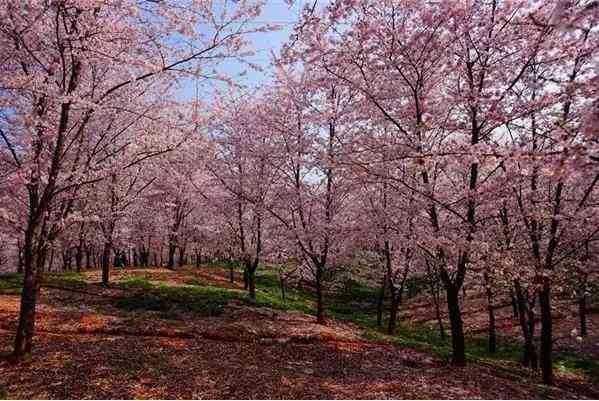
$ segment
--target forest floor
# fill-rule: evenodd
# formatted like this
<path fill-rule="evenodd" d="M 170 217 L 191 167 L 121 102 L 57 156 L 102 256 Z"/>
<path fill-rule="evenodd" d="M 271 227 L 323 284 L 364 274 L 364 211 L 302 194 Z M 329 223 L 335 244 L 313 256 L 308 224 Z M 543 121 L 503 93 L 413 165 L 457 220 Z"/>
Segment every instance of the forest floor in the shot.
<path fill-rule="evenodd" d="M 499 351 L 491 357 L 484 349 L 483 305 L 473 295 L 473 302 L 466 304 L 465 323 L 468 334 L 469 365 L 464 368 L 449 367 L 447 360 L 450 349 L 447 339 L 440 339 L 434 328 L 433 308 L 416 297 L 403 307 L 398 335 L 390 338 L 377 329 L 373 318 L 371 294 L 360 288 L 345 296 L 329 297 L 327 325 L 316 325 L 312 316 L 313 300 L 309 294 L 300 290 L 288 290 L 286 300 L 282 300 L 275 275 L 264 274 L 259 278 L 257 302 L 250 302 L 240 281 L 229 282 L 226 267 L 206 266 L 173 270 L 157 268 L 133 269 L 114 269 L 110 288 L 101 287 L 99 271 L 47 274 L 38 310 L 34 352 L 28 360 L 15 364 L 8 359 L 16 326 L 19 303 L 17 274 L 0 277 L 0 351 L 4 356 L 0 362 L 0 398 L 102 399 L 145 398 L 259 398 L 498 398 L 502 399 L 575 398 L 599 398 L 599 338 L 595 336 L 580 343 L 563 337 L 559 343 L 556 361 L 556 387 L 540 386 L 538 374 L 521 367 L 517 361 L 520 350 L 511 318 L 501 315 Z M 558 333 L 569 332 L 575 323 L 568 314 L 555 320 Z M 599 317 L 595 310 L 590 323 L 590 333 L 597 333 Z"/>

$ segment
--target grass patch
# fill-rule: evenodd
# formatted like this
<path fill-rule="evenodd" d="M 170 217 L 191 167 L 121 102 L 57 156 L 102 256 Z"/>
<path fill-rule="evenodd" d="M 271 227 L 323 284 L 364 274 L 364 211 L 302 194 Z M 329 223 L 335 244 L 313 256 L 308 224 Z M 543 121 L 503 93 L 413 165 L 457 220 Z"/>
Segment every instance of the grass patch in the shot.
<path fill-rule="evenodd" d="M 84 277 L 83 273 L 71 272 L 63 272 L 59 273 L 44 273 L 44 284 L 54 285 L 73 286 L 80 286 L 85 284 Z"/>
<path fill-rule="evenodd" d="M 21 293 L 23 282 L 23 274 L 19 273 L 8 273 L 0 275 L 0 295 L 17 295 Z"/>
<path fill-rule="evenodd" d="M 587 376 L 594 384 L 599 384 L 599 360 L 581 356 L 570 352 L 564 352 L 558 354 L 554 363 L 555 369 L 559 372 L 564 372 Z"/>
<path fill-rule="evenodd" d="M 130 311 L 137 310 L 144 310 L 161 312 L 165 318 L 176 318 L 179 312 L 187 312 L 199 317 L 217 316 L 222 313 L 226 304 L 232 299 L 239 298 L 238 291 L 214 287 L 201 287 L 193 285 L 185 286 L 170 286 L 158 283 L 154 283 L 144 278 L 133 278 L 117 283 L 120 288 L 132 290 L 130 295 L 113 301 L 113 305 L 118 308 Z"/>

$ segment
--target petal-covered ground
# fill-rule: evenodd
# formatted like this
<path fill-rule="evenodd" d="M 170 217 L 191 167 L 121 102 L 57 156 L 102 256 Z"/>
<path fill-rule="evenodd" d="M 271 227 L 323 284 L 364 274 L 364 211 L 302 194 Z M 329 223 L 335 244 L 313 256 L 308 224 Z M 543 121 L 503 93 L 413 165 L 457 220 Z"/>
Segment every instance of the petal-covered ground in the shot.
<path fill-rule="evenodd" d="M 305 399 L 344 398 L 593 398 L 598 396 L 597 388 L 577 378 L 560 377 L 556 387 L 539 386 L 537 377 L 517 367 L 473 364 L 465 368 L 455 368 L 422 352 L 365 339 L 361 327 L 332 319 L 324 326 L 315 324 L 313 317 L 299 312 L 287 312 L 230 301 L 219 315 L 203 317 L 183 312 L 172 314 L 152 311 L 126 310 L 114 307 L 114 300 L 130 295 L 127 288 L 103 288 L 97 284 L 97 272 L 88 273 L 85 285 L 71 288 L 56 285 L 43 288 L 38 313 L 35 351 L 29 360 L 15 364 L 7 360 L 0 362 L 0 396 L 7 398 L 117 398 L 301 398 Z M 193 270 L 177 272 L 162 269 L 118 271 L 112 278 L 118 280 L 133 276 L 144 277 L 182 287 L 199 275 L 205 283 L 218 285 L 226 272 Z M 0 351 L 10 352 L 18 309 L 18 295 L 0 295 Z"/>

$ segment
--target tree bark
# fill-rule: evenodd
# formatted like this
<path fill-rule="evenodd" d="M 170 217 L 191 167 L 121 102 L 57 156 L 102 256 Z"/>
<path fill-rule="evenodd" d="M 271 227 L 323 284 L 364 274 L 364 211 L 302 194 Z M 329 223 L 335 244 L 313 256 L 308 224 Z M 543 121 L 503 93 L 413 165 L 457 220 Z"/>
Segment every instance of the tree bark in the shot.
<path fill-rule="evenodd" d="M 15 340 L 13 354 L 14 358 L 18 360 L 32 351 L 32 343 L 35 325 L 36 306 L 40 288 L 42 272 L 45 261 L 45 242 L 40 233 L 41 229 L 36 223 L 30 221 L 25 236 L 25 243 L 23 248 L 24 278 L 20 305 L 19 318 Z"/>
<path fill-rule="evenodd" d="M 587 314 L 586 307 L 586 294 L 584 293 L 579 297 L 578 304 L 579 315 L 580 325 L 580 334 L 583 338 L 584 337 L 588 335 L 587 331 L 587 327 L 586 314 Z"/>
<path fill-rule="evenodd" d="M 396 329 L 397 314 L 398 312 L 400 302 L 397 295 L 392 290 L 391 295 L 391 300 L 390 311 L 387 330 L 387 335 L 395 335 Z"/>
<path fill-rule="evenodd" d="M 169 243 L 168 256 L 168 263 L 167 267 L 170 269 L 173 269 L 175 265 L 175 257 L 176 247 L 173 243 Z"/>
<path fill-rule="evenodd" d="M 109 285 L 110 265 L 110 255 L 112 248 L 112 244 L 109 242 L 105 242 L 103 250 L 101 265 L 102 263 L 102 285 L 107 286 Z"/>
<path fill-rule="evenodd" d="M 515 282 L 516 296 L 518 307 L 518 312 L 521 329 L 524 339 L 524 353 L 522 362 L 524 366 L 530 367 L 536 370 L 537 368 L 537 358 L 536 351 L 533 340 L 534 334 L 534 328 L 535 324 L 534 319 L 534 311 L 533 306 L 528 304 L 524 297 L 524 294 L 518 281 Z"/>
<path fill-rule="evenodd" d="M 317 265 L 316 280 L 317 306 L 316 316 L 318 324 L 325 324 L 324 309 L 323 299 L 322 276 L 322 267 L 318 266 Z"/>
<path fill-rule="evenodd" d="M 540 364 L 542 372 L 542 380 L 544 384 L 553 385 L 552 344 L 553 346 L 552 333 L 552 324 L 550 290 L 549 278 L 545 277 L 543 288 L 539 294 L 539 298 L 541 315 L 541 335 L 540 358 Z"/>
<path fill-rule="evenodd" d="M 455 288 L 454 286 L 447 286 L 446 288 L 448 309 L 452 336 L 452 348 L 453 350 L 451 364 L 455 366 L 466 366 L 465 349 L 465 343 L 461 313 L 459 301 L 459 288 Z"/>
<path fill-rule="evenodd" d="M 382 326 L 383 314 L 384 299 L 385 295 L 385 290 L 387 286 L 387 273 L 385 273 L 384 276 L 381 286 L 378 293 L 377 302 L 377 326 L 380 327 Z"/>
<path fill-rule="evenodd" d="M 280 284 L 281 296 L 282 300 L 285 300 L 286 298 L 285 290 L 286 286 L 285 282 L 285 278 L 281 275 L 279 279 Z"/>

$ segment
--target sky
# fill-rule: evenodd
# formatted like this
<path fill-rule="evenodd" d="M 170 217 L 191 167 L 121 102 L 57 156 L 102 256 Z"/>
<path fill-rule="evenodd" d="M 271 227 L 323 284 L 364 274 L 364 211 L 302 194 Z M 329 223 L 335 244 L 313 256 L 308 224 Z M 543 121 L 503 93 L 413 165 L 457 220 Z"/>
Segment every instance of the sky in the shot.
<path fill-rule="evenodd" d="M 264 71 L 257 71 L 238 61 L 226 61 L 219 64 L 218 71 L 230 77 L 235 78 L 236 82 L 252 88 L 267 81 L 270 72 L 271 52 L 277 54 L 289 37 L 304 5 L 309 0 L 297 0 L 290 6 L 283 0 L 267 0 L 261 15 L 255 21 L 255 25 L 274 24 L 280 26 L 281 30 L 252 34 L 245 37 L 250 41 L 255 54 L 246 58 L 250 63 L 260 65 Z M 199 97 L 209 97 L 216 89 L 227 87 L 224 83 L 217 81 L 201 82 L 199 89 Z M 179 100 L 191 100 L 196 96 L 196 82 L 187 82 L 179 91 Z M 239 76 L 243 71 L 247 71 L 244 76 Z"/>

